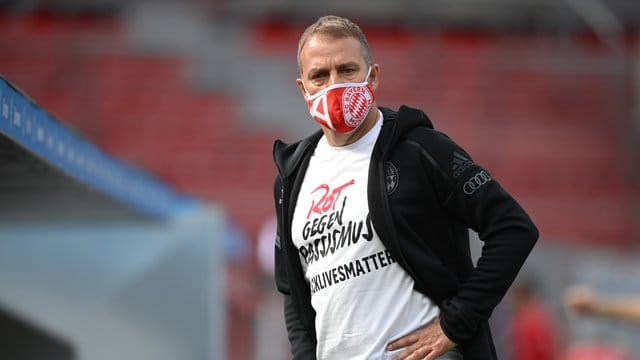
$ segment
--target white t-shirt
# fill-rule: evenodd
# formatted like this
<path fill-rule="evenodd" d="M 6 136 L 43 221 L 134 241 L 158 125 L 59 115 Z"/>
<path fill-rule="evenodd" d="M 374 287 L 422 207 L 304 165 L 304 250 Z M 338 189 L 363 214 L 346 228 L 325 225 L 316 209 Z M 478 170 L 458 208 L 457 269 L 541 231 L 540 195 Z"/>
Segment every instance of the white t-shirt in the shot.
<path fill-rule="evenodd" d="M 299 253 L 305 276 L 310 285 L 312 295 L 311 302 L 316 312 L 317 354 L 318 359 L 387 359 L 401 351 L 391 353 L 385 350 L 388 343 L 433 321 L 440 314 L 437 306 L 428 298 L 413 289 L 413 280 L 396 262 L 381 241 L 373 228 L 369 215 L 367 196 L 368 171 L 372 150 L 381 128 L 382 116 L 380 112 L 376 126 L 355 143 L 340 147 L 331 147 L 323 136 L 320 140 L 310 161 L 299 195 L 294 214 L 292 227 L 293 241 Z"/>

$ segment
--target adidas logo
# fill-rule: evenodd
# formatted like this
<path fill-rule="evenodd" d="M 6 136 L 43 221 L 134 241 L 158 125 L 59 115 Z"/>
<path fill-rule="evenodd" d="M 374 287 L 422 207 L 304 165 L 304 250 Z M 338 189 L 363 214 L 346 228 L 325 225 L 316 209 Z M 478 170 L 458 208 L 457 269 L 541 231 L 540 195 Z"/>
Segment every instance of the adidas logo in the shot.
<path fill-rule="evenodd" d="M 455 151 L 454 150 L 453 157 L 453 164 L 452 168 L 453 172 L 453 177 L 456 178 L 460 176 L 467 168 L 473 165 L 473 162 L 469 159 L 467 158 L 463 155 Z"/>

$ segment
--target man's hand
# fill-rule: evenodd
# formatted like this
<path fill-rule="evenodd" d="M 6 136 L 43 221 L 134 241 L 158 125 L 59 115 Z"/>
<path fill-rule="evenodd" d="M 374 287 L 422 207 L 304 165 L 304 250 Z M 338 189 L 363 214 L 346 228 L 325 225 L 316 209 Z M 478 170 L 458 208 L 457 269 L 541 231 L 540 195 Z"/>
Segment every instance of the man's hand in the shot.
<path fill-rule="evenodd" d="M 406 349 L 395 359 L 400 360 L 433 360 L 453 349 L 457 345 L 444 334 L 440 325 L 440 320 L 436 318 L 436 321 L 405 336 L 389 344 L 387 349 L 391 351 L 403 348 Z"/>
<path fill-rule="evenodd" d="M 576 285 L 565 290 L 564 299 L 566 305 L 571 309 L 579 313 L 586 314 L 592 314 L 597 313 L 598 307 L 597 308 L 598 300 L 596 293 L 589 287 L 584 285 Z"/>

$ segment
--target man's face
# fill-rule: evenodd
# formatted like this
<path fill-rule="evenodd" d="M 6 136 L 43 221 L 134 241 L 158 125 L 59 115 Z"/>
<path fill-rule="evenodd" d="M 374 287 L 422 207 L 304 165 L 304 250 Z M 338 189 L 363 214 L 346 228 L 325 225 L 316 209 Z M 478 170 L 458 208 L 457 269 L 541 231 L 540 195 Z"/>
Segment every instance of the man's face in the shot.
<path fill-rule="evenodd" d="M 355 37 L 335 37 L 323 34 L 314 34 L 307 41 L 300 54 L 302 73 L 302 78 L 296 80 L 302 94 L 306 96 L 305 88 L 309 95 L 313 95 L 319 91 L 334 84 L 364 81 L 368 70 L 360 43 Z M 378 64 L 372 66 L 372 70 L 369 79 L 374 91 L 377 85 Z"/>

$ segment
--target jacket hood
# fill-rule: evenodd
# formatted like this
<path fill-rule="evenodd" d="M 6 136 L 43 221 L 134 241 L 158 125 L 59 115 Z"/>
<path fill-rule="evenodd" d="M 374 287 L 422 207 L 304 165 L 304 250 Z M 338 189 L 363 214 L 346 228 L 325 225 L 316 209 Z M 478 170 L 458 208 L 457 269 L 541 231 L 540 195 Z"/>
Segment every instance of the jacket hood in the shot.
<path fill-rule="evenodd" d="M 408 132 L 417 127 L 426 127 L 433 129 L 433 124 L 426 114 L 421 110 L 402 105 L 397 111 L 384 107 L 379 107 L 384 119 L 381 134 L 381 145 L 383 150 L 389 148 L 400 139 Z M 298 165 L 303 156 L 309 147 L 316 145 L 323 134 L 320 129 L 310 136 L 294 143 L 287 144 L 280 140 L 275 141 L 273 149 L 273 156 L 280 175 L 285 178 L 289 176 Z"/>
<path fill-rule="evenodd" d="M 315 146 L 323 134 L 322 130 L 318 130 L 310 136 L 306 138 L 296 142 L 288 144 L 278 139 L 275 141 L 273 149 L 273 156 L 280 175 L 285 178 L 289 176 L 297 166 L 301 159 L 302 159 L 305 152 L 311 145 Z"/>
<path fill-rule="evenodd" d="M 418 127 L 426 127 L 433 129 L 433 124 L 426 114 L 421 110 L 402 105 L 397 112 L 385 107 L 380 107 L 380 109 L 383 114 L 384 119 L 383 123 L 381 145 L 383 150 L 388 149 L 402 138 L 405 134 Z"/>

